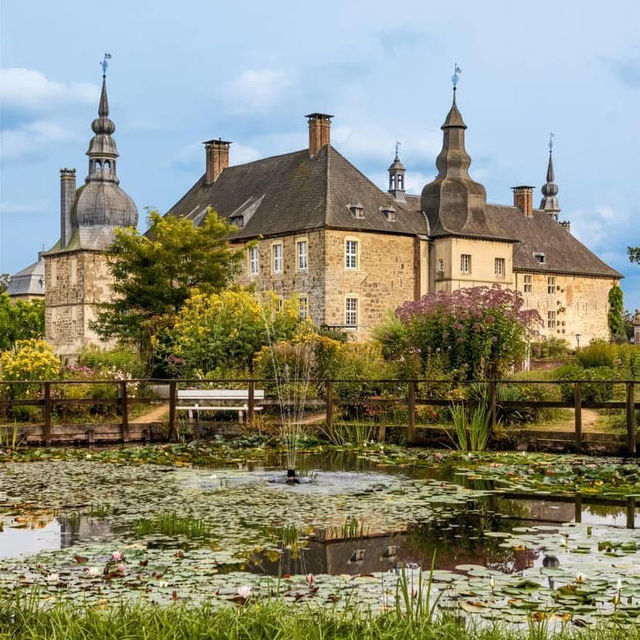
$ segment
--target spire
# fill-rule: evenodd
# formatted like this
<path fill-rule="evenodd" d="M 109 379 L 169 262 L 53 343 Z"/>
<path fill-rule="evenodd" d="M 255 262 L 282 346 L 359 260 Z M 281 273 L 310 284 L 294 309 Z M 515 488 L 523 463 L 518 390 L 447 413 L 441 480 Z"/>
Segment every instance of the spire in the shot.
<path fill-rule="evenodd" d="M 555 176 L 553 164 L 553 134 L 551 132 L 549 142 L 549 157 L 546 178 L 546 182 L 541 189 L 543 196 L 540 206 L 540 209 L 546 212 L 557 221 L 560 209 L 557 197 L 558 191 L 558 187 L 555 181 Z"/>
<path fill-rule="evenodd" d="M 399 147 L 401 143 L 397 140 L 395 147 L 395 155 L 393 163 L 388 167 L 389 177 L 389 187 L 388 191 L 396 200 L 405 201 L 405 191 L 404 180 L 405 168 L 399 158 Z"/>
<path fill-rule="evenodd" d="M 89 173 L 85 182 L 95 181 L 119 183 L 116 173 L 116 159 L 118 155 L 116 144 L 111 136 L 115 131 L 115 124 L 109 117 L 109 107 L 106 83 L 106 73 L 111 54 L 105 53 L 103 60 L 100 64 L 102 68 L 102 85 L 97 118 L 92 121 L 91 128 L 95 135 L 91 140 L 86 154 L 89 156 Z"/>
<path fill-rule="evenodd" d="M 461 70 L 457 63 L 452 77 L 453 89 L 452 105 L 441 128 L 443 132 L 443 142 L 441 151 L 436 160 L 438 174 L 434 180 L 423 188 L 421 200 L 423 210 L 428 217 L 431 234 L 446 233 L 470 233 L 476 235 L 492 235 L 486 215 L 486 191 L 482 185 L 471 179 L 468 170 L 472 160 L 465 150 L 465 124 L 456 102 L 457 86 Z"/>

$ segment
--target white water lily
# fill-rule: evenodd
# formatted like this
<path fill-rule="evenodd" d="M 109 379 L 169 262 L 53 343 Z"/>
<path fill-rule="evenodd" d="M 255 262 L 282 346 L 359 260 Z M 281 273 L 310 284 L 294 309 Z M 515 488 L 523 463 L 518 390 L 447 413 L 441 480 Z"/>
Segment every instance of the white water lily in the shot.
<path fill-rule="evenodd" d="M 495 580 L 493 576 L 491 576 L 490 581 L 490 587 L 492 591 L 495 589 Z"/>
<path fill-rule="evenodd" d="M 52 573 L 47 576 L 47 580 L 50 582 L 58 582 L 60 578 L 60 577 L 59 573 Z"/>
<path fill-rule="evenodd" d="M 252 592 L 251 587 L 247 586 L 243 586 L 238 589 L 238 595 L 242 598 L 246 600 L 247 599 L 251 596 Z"/>
<path fill-rule="evenodd" d="M 99 567 L 88 567 L 87 570 L 88 575 L 92 577 L 96 577 L 102 574 L 103 570 Z"/>
<path fill-rule="evenodd" d="M 586 579 L 584 575 L 580 573 L 577 573 L 575 577 L 575 582 L 580 584 L 586 582 Z"/>
<path fill-rule="evenodd" d="M 618 592 L 620 592 L 622 588 L 622 583 L 621 578 L 618 578 L 616 588 Z"/>

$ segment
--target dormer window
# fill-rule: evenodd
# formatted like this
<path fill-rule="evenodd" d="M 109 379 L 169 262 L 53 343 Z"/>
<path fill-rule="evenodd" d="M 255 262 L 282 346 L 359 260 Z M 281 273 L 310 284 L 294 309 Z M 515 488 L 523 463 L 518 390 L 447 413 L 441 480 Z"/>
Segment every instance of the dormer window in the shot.
<path fill-rule="evenodd" d="M 545 254 L 541 252 L 535 252 L 534 251 L 533 256 L 536 261 L 541 264 L 545 264 L 546 261 Z"/>
<path fill-rule="evenodd" d="M 386 220 L 391 222 L 395 222 L 397 220 L 396 215 L 396 211 L 395 209 L 391 207 L 386 207 L 388 208 L 381 208 L 382 213 Z"/>
<path fill-rule="evenodd" d="M 244 225 L 244 217 L 241 215 L 237 216 L 232 216 L 229 220 L 231 224 L 241 229 Z"/>
<path fill-rule="evenodd" d="M 351 214 L 355 219 L 365 219 L 364 210 L 364 206 L 360 203 L 355 204 L 349 204 L 348 207 Z"/>

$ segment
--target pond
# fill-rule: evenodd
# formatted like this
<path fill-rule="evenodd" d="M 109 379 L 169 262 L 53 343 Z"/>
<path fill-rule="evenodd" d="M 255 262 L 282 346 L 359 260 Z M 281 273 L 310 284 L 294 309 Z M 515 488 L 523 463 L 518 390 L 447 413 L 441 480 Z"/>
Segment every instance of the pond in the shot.
<path fill-rule="evenodd" d="M 0 589 L 4 595 L 35 589 L 46 602 L 82 600 L 104 606 L 128 598 L 168 604 L 175 601 L 222 603 L 276 595 L 288 601 L 343 608 L 348 603 L 379 611 L 392 606 L 405 590 L 422 599 L 425 582 L 432 579 L 431 597 L 440 610 L 479 618 L 524 623 L 530 614 L 587 625 L 612 615 L 622 624 L 638 621 L 640 614 L 640 540 L 635 527 L 639 520 L 640 495 L 605 492 L 576 494 L 561 490 L 541 492 L 518 483 L 493 460 L 432 458 L 430 464 L 406 466 L 361 453 L 326 452 L 301 456 L 301 484 L 272 482 L 283 477 L 281 460 L 265 453 L 261 459 L 197 468 L 189 466 L 107 462 L 80 456 L 70 459 L 4 463 L 0 468 L 0 503 L 3 527 L 0 533 Z M 621 461 L 607 460 L 607 472 L 625 478 L 625 488 L 634 469 Z M 566 458 L 558 457 L 556 466 L 568 463 Z"/>

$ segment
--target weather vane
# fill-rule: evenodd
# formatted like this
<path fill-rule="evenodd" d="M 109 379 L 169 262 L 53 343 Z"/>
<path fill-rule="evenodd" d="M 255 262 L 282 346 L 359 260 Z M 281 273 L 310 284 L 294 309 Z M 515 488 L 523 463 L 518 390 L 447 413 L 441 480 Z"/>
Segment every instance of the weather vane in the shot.
<path fill-rule="evenodd" d="M 108 67 L 108 62 L 112 57 L 110 53 L 105 53 L 103 59 L 100 63 L 101 68 L 102 66 L 103 72 L 103 76 L 106 76 L 106 72 Z"/>
<path fill-rule="evenodd" d="M 553 143 L 554 133 L 552 132 L 550 132 L 549 141 L 549 149 L 550 153 L 552 152 L 553 148 Z"/>
<path fill-rule="evenodd" d="M 462 71 L 460 67 L 459 67 L 457 63 L 455 63 L 454 68 L 454 73 L 451 78 L 453 86 L 454 91 L 456 90 L 458 82 L 459 82 L 459 75 Z"/>

